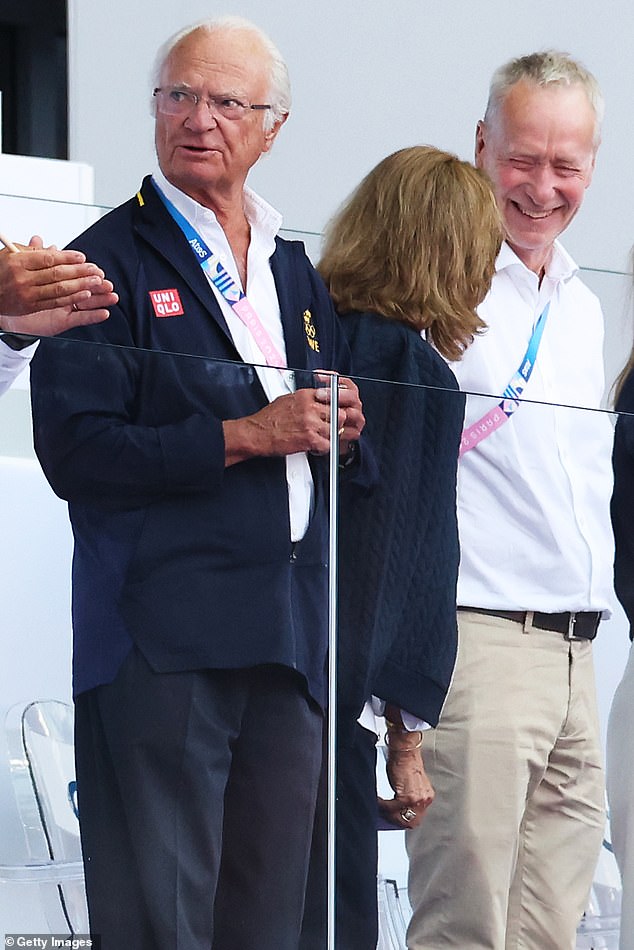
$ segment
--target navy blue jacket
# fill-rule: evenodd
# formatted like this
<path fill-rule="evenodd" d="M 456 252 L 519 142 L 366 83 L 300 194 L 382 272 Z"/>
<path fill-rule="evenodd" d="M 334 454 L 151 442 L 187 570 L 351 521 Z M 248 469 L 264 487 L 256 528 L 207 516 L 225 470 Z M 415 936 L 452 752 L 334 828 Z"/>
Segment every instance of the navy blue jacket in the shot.
<path fill-rule="evenodd" d="M 613 452 L 614 486 L 611 502 L 611 512 L 615 541 L 614 581 L 616 594 L 625 611 L 630 624 L 630 640 L 634 635 L 634 415 L 628 415 L 634 413 L 634 373 L 630 373 L 623 386 L 615 408 L 625 414 L 619 416 L 616 425 Z"/>
<path fill-rule="evenodd" d="M 111 681 L 134 642 L 158 671 L 210 668 L 241 668 L 274 663 L 293 667 L 305 676 L 311 696 L 323 704 L 327 625 L 327 530 L 324 459 L 312 459 L 316 504 L 306 536 L 297 546 L 289 540 L 288 500 L 284 458 L 258 458 L 225 468 L 222 420 L 253 414 L 268 403 L 255 370 L 242 365 L 217 302 L 184 236 L 165 209 L 148 178 L 137 196 L 103 218 L 72 243 L 106 271 L 121 299 L 106 322 L 42 344 L 32 367 L 32 394 L 36 451 L 55 493 L 68 501 L 75 540 L 73 571 L 74 693 Z M 327 292 L 299 243 L 279 240 L 271 262 L 280 305 L 289 366 L 297 369 L 296 386 L 312 386 L 311 370 L 328 367 L 349 373 L 349 354 Z M 157 315 L 150 294 L 167 292 L 167 316 Z"/>
<path fill-rule="evenodd" d="M 433 725 L 437 723 L 454 668 L 457 646 L 456 593 L 459 557 L 456 499 L 458 452 L 464 416 L 464 397 L 449 366 L 418 332 L 404 324 L 370 313 L 342 315 L 341 321 L 348 340 L 365 415 L 367 436 L 375 451 L 379 472 L 375 490 L 361 497 L 347 485 L 341 486 L 339 526 L 339 639 L 338 694 L 342 721 L 353 723 L 371 694 L 393 703 Z"/>

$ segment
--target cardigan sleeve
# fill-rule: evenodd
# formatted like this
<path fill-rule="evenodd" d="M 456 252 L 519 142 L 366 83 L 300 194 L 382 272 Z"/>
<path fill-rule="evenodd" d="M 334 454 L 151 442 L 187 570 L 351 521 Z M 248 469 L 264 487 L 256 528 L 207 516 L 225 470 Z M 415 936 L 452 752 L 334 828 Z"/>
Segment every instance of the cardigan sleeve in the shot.
<path fill-rule="evenodd" d="M 343 317 L 364 406 L 367 435 L 377 454 L 379 477 L 375 491 L 366 499 L 353 499 L 342 492 L 340 523 L 339 605 L 342 703 L 357 705 L 373 693 L 432 724 L 436 723 L 453 670 L 457 640 L 455 597 L 458 561 L 455 481 L 464 403 L 451 370 L 416 332 L 379 316 Z"/>
<path fill-rule="evenodd" d="M 618 400 L 616 408 L 621 414 L 617 419 L 613 452 L 614 485 L 611 503 L 611 513 L 615 544 L 614 575 L 615 592 L 628 618 L 630 625 L 630 639 L 634 639 L 634 531 L 632 527 L 634 523 L 634 416 L 626 413 L 634 413 L 634 372 L 626 380 Z"/>

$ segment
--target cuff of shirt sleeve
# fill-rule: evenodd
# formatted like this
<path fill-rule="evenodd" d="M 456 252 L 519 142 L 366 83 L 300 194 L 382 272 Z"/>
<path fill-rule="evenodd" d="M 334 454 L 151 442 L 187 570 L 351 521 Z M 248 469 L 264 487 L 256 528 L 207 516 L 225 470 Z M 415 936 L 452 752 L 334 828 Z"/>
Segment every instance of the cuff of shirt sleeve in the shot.
<path fill-rule="evenodd" d="M 34 347 L 38 341 L 38 339 L 32 336 L 23 336 L 7 333 L 2 333 L 1 340 L 7 347 L 13 351 L 18 352 L 30 347 Z"/>
<path fill-rule="evenodd" d="M 366 704 L 364 711 L 359 719 L 360 724 L 370 728 L 365 724 L 369 721 L 367 713 L 371 712 L 376 718 L 380 718 L 384 717 L 385 701 L 373 695 Z M 406 711 L 401 709 L 401 715 L 404 727 L 408 731 L 424 731 L 432 727 L 431 725 Z M 385 727 L 374 730 L 379 734 L 385 732 Z"/>
<path fill-rule="evenodd" d="M 403 724 L 408 731 L 424 731 L 431 728 L 430 724 L 425 721 L 418 718 L 401 709 L 401 715 Z"/>

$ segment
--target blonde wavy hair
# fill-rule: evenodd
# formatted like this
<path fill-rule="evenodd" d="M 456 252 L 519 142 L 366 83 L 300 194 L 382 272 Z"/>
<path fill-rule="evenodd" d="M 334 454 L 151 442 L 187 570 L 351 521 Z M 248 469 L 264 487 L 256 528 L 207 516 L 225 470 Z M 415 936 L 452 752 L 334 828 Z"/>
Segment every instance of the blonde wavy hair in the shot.
<path fill-rule="evenodd" d="M 459 359 L 476 334 L 486 326 L 474 311 L 489 289 L 503 234 L 501 220 L 488 179 L 481 171 L 452 154 L 427 146 L 416 146 L 400 150 L 384 159 L 365 177 L 326 228 L 324 250 L 318 266 L 339 312 L 370 311 L 407 324 L 418 330 L 425 329 L 437 350 L 449 360 Z"/>

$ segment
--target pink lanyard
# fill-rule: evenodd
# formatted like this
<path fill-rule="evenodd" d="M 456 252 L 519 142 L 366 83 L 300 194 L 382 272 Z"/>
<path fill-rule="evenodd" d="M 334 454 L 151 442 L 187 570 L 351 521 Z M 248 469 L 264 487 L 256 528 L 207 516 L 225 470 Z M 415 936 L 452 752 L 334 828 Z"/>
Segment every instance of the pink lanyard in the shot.
<path fill-rule="evenodd" d="M 526 353 L 519 368 L 515 373 L 503 393 L 503 398 L 499 403 L 472 425 L 464 429 L 459 450 L 459 457 L 474 448 L 506 422 L 520 405 L 519 400 L 529 379 L 535 364 L 550 305 L 550 300 L 544 308 L 538 319 L 530 339 Z"/>

